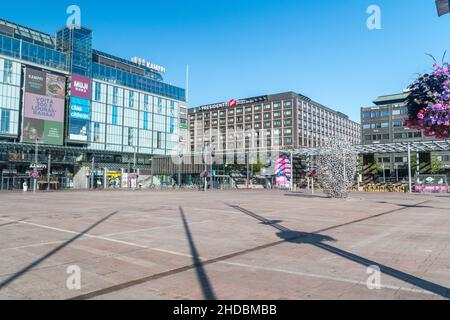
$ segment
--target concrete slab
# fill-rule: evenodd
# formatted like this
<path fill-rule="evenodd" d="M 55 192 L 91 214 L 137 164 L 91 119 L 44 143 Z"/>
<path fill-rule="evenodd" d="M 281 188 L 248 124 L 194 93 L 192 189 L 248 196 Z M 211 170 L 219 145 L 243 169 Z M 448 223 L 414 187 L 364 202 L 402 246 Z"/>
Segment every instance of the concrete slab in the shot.
<path fill-rule="evenodd" d="M 335 200 L 276 191 L 253 191 L 241 190 L 220 192 L 176 191 L 139 191 L 20 193 L 0 193 L 0 299 L 62 299 L 79 298 L 102 299 L 398 299 L 444 299 L 450 297 L 450 197 L 400 194 L 353 194 L 348 200 Z M 78 266 L 81 271 L 81 290 L 71 290 L 66 286 L 68 266 Z M 370 290 L 367 286 L 369 265 L 381 267 L 380 290 Z"/>

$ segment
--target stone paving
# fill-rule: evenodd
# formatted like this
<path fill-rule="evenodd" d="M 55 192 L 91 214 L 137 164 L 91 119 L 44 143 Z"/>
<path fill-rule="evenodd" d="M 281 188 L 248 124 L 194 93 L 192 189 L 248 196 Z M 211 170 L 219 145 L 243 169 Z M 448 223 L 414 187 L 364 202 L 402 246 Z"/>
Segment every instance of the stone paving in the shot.
<path fill-rule="evenodd" d="M 449 299 L 450 292 L 450 196 L 394 194 L 354 194 L 348 200 L 335 200 L 277 191 L 227 191 L 223 192 L 173 191 L 122 191 L 27 193 L 0 193 L 0 299 L 301 299 Z M 67 287 L 68 269 L 76 265 L 81 272 L 81 289 L 74 290 Z M 379 289 L 368 289 L 368 277 L 375 285 L 377 278 L 370 266 L 377 266 L 381 272 Z"/>

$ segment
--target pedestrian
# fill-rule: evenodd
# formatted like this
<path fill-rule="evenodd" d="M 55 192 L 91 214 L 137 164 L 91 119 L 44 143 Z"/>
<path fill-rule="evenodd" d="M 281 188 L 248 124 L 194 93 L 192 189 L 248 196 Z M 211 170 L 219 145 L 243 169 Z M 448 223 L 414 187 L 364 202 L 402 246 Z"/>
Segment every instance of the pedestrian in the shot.
<path fill-rule="evenodd" d="M 23 191 L 26 192 L 28 191 L 28 186 L 26 180 L 23 184 Z"/>

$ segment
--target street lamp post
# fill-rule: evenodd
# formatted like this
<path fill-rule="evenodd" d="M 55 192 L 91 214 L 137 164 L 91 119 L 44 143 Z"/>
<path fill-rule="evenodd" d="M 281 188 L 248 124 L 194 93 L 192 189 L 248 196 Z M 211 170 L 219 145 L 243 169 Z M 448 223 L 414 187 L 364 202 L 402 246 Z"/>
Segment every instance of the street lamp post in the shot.
<path fill-rule="evenodd" d="M 412 193 L 412 176 L 411 159 L 411 145 L 408 141 L 408 170 L 409 188 L 409 193 Z"/>
<path fill-rule="evenodd" d="M 182 185 L 181 176 L 181 169 L 182 163 L 183 153 L 180 151 L 178 155 L 179 156 L 178 171 L 178 181 L 179 187 L 181 190 Z"/>
<path fill-rule="evenodd" d="M 39 139 L 36 139 L 35 142 L 35 160 L 33 172 L 34 172 L 34 181 L 33 192 L 36 192 L 37 188 L 37 172 L 38 154 L 38 147 Z"/>
<path fill-rule="evenodd" d="M 50 191 L 51 190 L 50 186 L 51 174 L 51 153 L 49 152 L 48 156 L 48 160 L 47 177 L 47 191 Z"/>
<path fill-rule="evenodd" d="M 207 192 L 207 159 L 208 159 L 206 155 L 207 147 L 206 143 L 203 147 L 204 166 L 204 192 Z"/>
<path fill-rule="evenodd" d="M 136 160 L 137 154 L 137 147 L 135 146 L 133 146 L 134 151 L 133 166 L 133 172 L 136 173 L 136 166 L 137 158 Z"/>
<path fill-rule="evenodd" d="M 246 154 L 246 178 L 247 190 L 250 186 L 250 171 L 249 164 L 250 166 L 249 156 L 249 152 L 247 149 Z"/>
<path fill-rule="evenodd" d="M 93 191 L 94 187 L 95 174 L 94 170 L 95 162 L 95 157 L 93 154 L 92 158 L 91 171 L 90 176 L 91 188 Z"/>

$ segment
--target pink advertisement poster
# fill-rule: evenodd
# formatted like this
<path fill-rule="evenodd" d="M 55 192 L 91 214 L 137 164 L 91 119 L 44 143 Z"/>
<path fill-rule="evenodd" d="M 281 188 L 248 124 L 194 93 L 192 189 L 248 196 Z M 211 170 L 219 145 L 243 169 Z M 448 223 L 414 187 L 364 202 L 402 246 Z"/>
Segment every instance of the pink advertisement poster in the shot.
<path fill-rule="evenodd" d="M 71 78 L 71 96 L 89 100 L 91 99 L 91 80 L 88 78 L 73 74 Z"/>
<path fill-rule="evenodd" d="M 39 95 L 31 93 L 25 93 L 25 103 L 24 114 L 25 118 L 45 120 L 51 121 L 62 122 L 64 121 L 64 100 L 62 99 Z"/>

